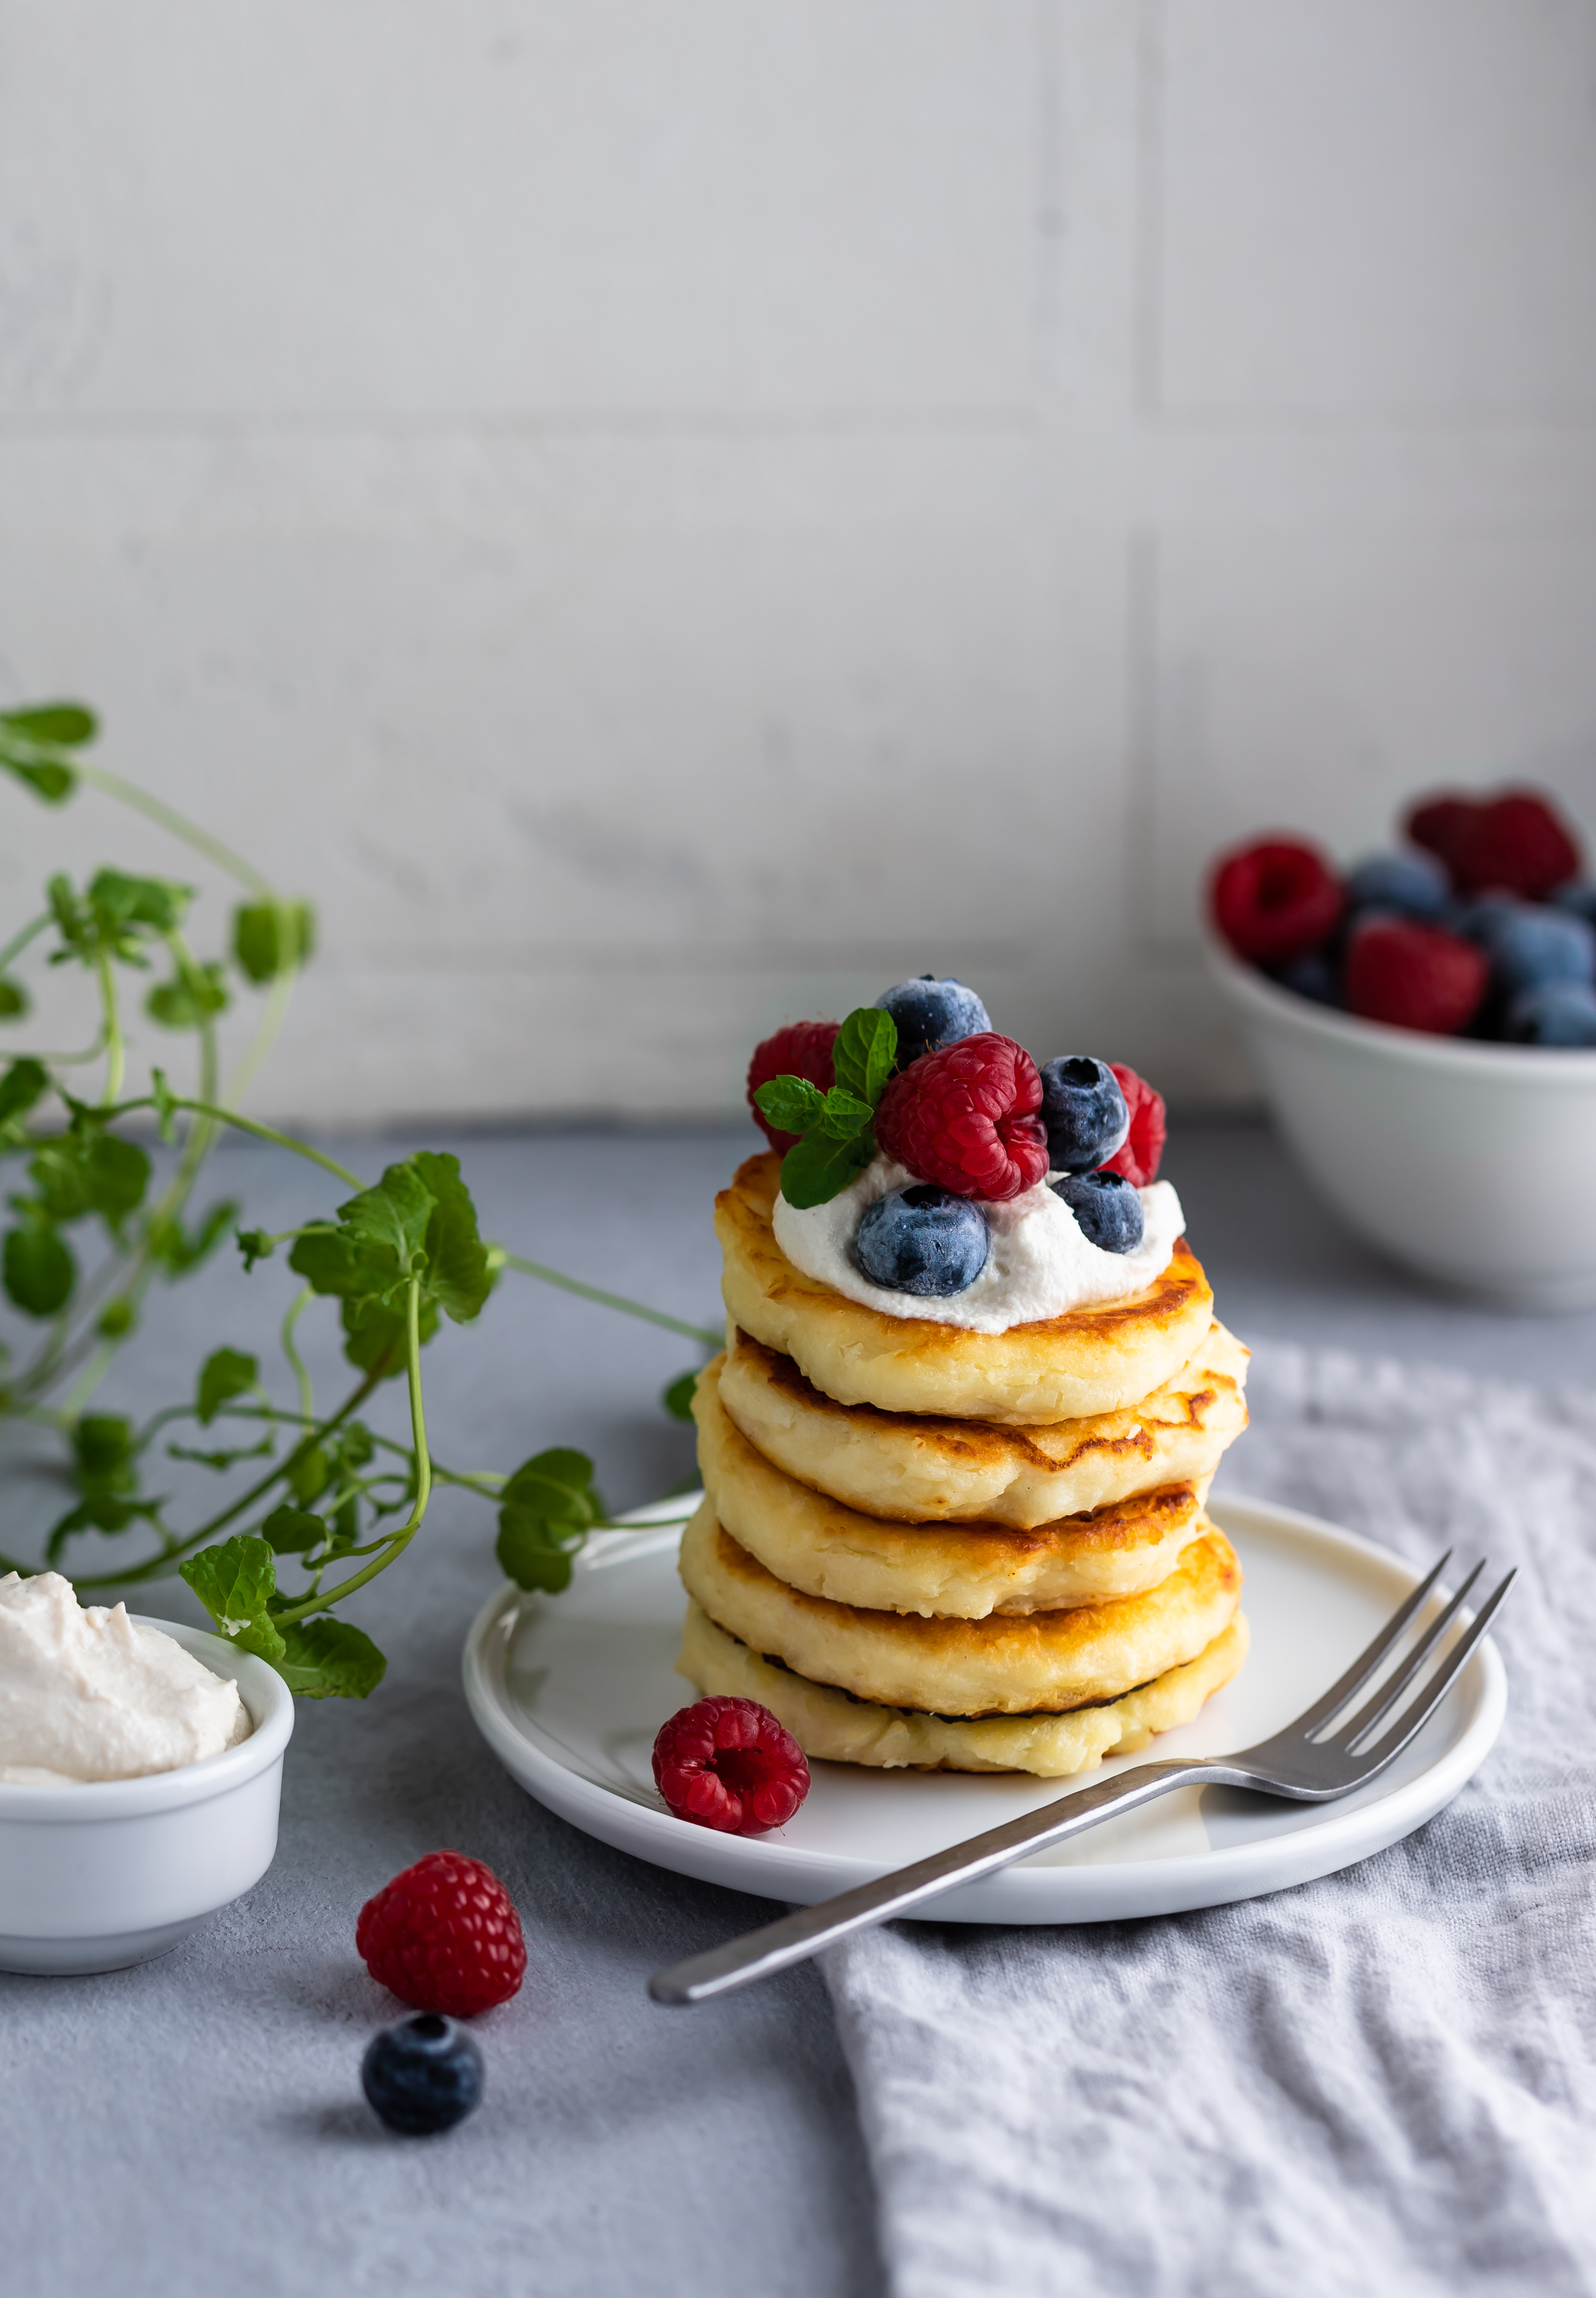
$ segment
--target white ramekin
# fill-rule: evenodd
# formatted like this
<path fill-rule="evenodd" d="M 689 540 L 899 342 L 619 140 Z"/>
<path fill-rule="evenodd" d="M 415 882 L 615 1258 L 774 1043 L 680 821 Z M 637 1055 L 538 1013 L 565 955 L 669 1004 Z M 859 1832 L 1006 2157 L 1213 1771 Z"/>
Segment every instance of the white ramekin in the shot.
<path fill-rule="evenodd" d="M 1208 946 L 1210 970 L 1237 1018 L 1271 1112 L 1309 1178 L 1350 1227 L 1393 1259 L 1440 1282 L 1512 1307 L 1574 1309 L 1596 1303 L 1596 1050 L 1538 1048 L 1444 1037 L 1362 1021 L 1288 993 L 1214 944 Z"/>
<path fill-rule="evenodd" d="M 145 1619 L 173 1637 L 218 1675 L 235 1679 L 254 1724 L 250 1739 L 219 1756 L 171 1771 L 136 1779 L 63 1786 L 0 1784 L 0 1970 L 33 1973 L 89 1973 L 120 1968 L 168 1952 L 204 1919 L 249 1889 L 270 1866 L 277 1843 L 283 1756 L 294 1725 L 294 1698 L 277 1671 L 214 1635 L 166 1620 Z"/>

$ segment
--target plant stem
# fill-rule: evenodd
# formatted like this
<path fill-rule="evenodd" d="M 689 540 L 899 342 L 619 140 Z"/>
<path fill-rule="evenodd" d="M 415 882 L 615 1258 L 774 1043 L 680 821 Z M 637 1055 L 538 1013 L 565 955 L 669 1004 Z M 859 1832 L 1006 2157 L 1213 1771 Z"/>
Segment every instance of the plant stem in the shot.
<path fill-rule="evenodd" d="M 74 757 L 71 770 L 93 786 L 153 820 L 185 844 L 227 872 L 251 892 L 270 899 L 275 892 L 269 881 L 242 856 L 166 802 L 102 766 Z"/>
<path fill-rule="evenodd" d="M 103 1106 L 109 1108 L 115 1104 L 121 1089 L 125 1068 L 125 1046 L 120 1027 L 115 986 L 108 956 L 103 951 L 95 961 L 101 988 L 104 1021 L 104 1042 L 107 1066 Z"/>
<path fill-rule="evenodd" d="M 359 1176 L 315 1148 L 229 1108 L 197 1099 L 173 1095 L 167 1106 L 194 1113 L 236 1128 L 313 1161 L 359 1192 L 368 1186 Z M 152 1095 L 125 1102 L 107 1114 L 119 1116 L 157 1105 Z"/>
<path fill-rule="evenodd" d="M 302 1419 L 309 1424 L 314 1420 L 313 1389 L 310 1375 L 297 1350 L 294 1337 L 294 1328 L 299 1318 L 314 1295 L 312 1287 L 307 1284 L 302 1289 L 285 1314 L 281 1330 L 281 1346 L 298 1385 Z"/>
<path fill-rule="evenodd" d="M 689 1323 L 603 1289 L 587 1284 L 497 1246 L 491 1247 L 500 1256 L 502 1264 L 596 1303 L 625 1312 L 658 1327 L 698 1341 L 714 1350 L 724 1345 L 724 1333 Z"/>
<path fill-rule="evenodd" d="M 0 951 L 0 973 L 4 971 L 39 933 L 52 922 L 52 912 L 46 911 L 37 916 L 18 932 Z"/>

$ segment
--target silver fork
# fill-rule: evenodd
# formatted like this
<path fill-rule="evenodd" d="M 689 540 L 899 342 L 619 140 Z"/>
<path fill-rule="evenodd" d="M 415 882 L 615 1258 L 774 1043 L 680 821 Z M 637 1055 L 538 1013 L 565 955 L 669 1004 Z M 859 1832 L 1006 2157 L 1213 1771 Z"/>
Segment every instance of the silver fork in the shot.
<path fill-rule="evenodd" d="M 652 1977 L 649 1990 L 655 2002 L 670 2005 L 699 2003 L 790 1965 L 860 1929 L 899 1915 L 951 1889 L 1000 1870 L 1024 1856 L 1184 1785 L 1232 1785 L 1304 1802 L 1330 1801 L 1368 1782 L 1395 1760 L 1427 1721 L 1487 1629 L 1516 1575 L 1510 1570 L 1406 1707 L 1378 1740 L 1371 1737 L 1424 1669 L 1460 1611 L 1484 1564 L 1477 1566 L 1384 1684 L 1344 1723 L 1328 1729 L 1397 1648 L 1451 1558 L 1449 1550 L 1336 1684 L 1319 1701 L 1273 1737 L 1246 1750 L 1220 1757 L 1166 1760 L 1140 1765 L 1063 1798 L 890 1874 L 791 1914 Z"/>

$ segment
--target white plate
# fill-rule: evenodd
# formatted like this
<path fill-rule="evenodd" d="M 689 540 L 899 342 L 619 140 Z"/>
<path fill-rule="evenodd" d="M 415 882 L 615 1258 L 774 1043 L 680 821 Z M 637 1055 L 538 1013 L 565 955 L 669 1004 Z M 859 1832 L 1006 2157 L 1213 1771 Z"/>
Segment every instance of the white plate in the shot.
<path fill-rule="evenodd" d="M 464 1688 L 475 1721 L 507 1770 L 541 1801 L 595 1838 L 680 1872 L 782 1901 L 811 1904 L 962 1839 L 1082 1783 L 1016 1776 L 883 1772 L 819 1762 L 806 1805 L 778 1835 L 744 1839 L 684 1823 L 667 1813 L 651 1782 L 650 1751 L 658 1725 L 694 1696 L 674 1672 L 684 1599 L 674 1567 L 679 1529 L 600 1534 L 579 1560 L 571 1588 L 552 1600 L 501 1590 L 477 1616 L 464 1648 Z M 1137 1917 L 1228 1903 L 1319 1878 L 1385 1847 L 1426 1821 L 1460 1790 L 1492 1748 L 1506 1710 L 1505 1672 L 1490 1640 L 1482 1641 L 1435 1716 L 1401 1760 L 1370 1786 L 1330 1806 L 1299 1806 L 1232 1789 L 1187 1789 L 935 1902 L 925 1920 L 1050 1923 Z M 1256 1742 L 1284 1725 L 1335 1681 L 1421 1575 L 1406 1561 L 1318 1518 L 1228 1498 L 1211 1504 L 1243 1562 L 1253 1646 L 1244 1671 L 1187 1725 L 1156 1740 L 1157 1755 L 1220 1754 Z M 641 1525 L 694 1505 L 678 1499 L 634 1514 Z M 1148 1757 L 1110 1758 L 1110 1774 Z"/>

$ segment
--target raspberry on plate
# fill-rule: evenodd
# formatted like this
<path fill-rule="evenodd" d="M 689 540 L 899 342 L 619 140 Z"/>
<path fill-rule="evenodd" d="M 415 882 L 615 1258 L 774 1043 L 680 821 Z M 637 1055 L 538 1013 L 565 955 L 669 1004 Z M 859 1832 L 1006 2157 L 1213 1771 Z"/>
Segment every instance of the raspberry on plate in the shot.
<path fill-rule="evenodd" d="M 777 1130 L 755 1104 L 757 1090 L 777 1076 L 791 1074 L 805 1079 L 823 1093 L 830 1090 L 835 1082 L 831 1052 L 841 1024 L 824 1021 L 809 1021 L 783 1026 L 756 1047 L 748 1072 L 747 1099 L 754 1118 L 773 1149 L 783 1154 L 796 1145 L 798 1137 Z"/>
<path fill-rule="evenodd" d="M 993 1032 L 980 1032 L 919 1058 L 890 1080 L 877 1109 L 874 1129 L 880 1148 L 918 1178 L 965 1197 L 1002 1203 L 1044 1181 L 1048 1169 L 1047 1138 L 1041 1117 L 1042 1088 L 1039 1072 L 1029 1054 L 1013 1040 Z"/>
<path fill-rule="evenodd" d="M 373 1978 L 417 2010 L 467 2018 L 509 1999 L 520 1987 L 527 1959 L 519 1919 L 505 1888 L 488 1867 L 450 1849 L 429 1854 L 394 1878 L 361 1908 L 355 1943 Z"/>
<path fill-rule="evenodd" d="M 768 1709 L 747 1698 L 718 1695 L 706 1698 L 673 1715 L 661 1728 L 654 1743 L 652 1765 L 656 1783 L 669 1809 L 682 1820 L 724 1832 L 753 1837 L 785 1824 L 803 1803 L 811 1785 L 807 1762 L 797 1740 Z"/>
<path fill-rule="evenodd" d="M 1452 1034 L 1466 1027 L 1479 1008 L 1487 987 L 1490 968 L 1484 953 L 1470 942 L 1439 929 L 1407 920 L 1379 916 L 1354 930 L 1348 945 L 1344 974 L 1347 1005 L 1359 1017 L 1391 1025 L 1439 1034 Z"/>
<path fill-rule="evenodd" d="M 1221 858 L 1215 867 L 1210 887 L 1211 912 L 1219 932 L 1238 955 L 1262 966 L 1281 963 L 1312 950 L 1327 939 L 1340 919 L 1344 899 L 1338 880 L 1317 850 L 1295 839 L 1278 837 L 1258 840 Z"/>
<path fill-rule="evenodd" d="M 1166 1111 L 1162 1097 L 1136 1072 L 1125 1065 L 1109 1064 L 1124 1096 L 1129 1117 L 1129 1133 L 1123 1145 L 1104 1164 L 1104 1170 L 1121 1176 L 1136 1188 L 1148 1186 L 1156 1178 L 1167 1133 Z"/>

